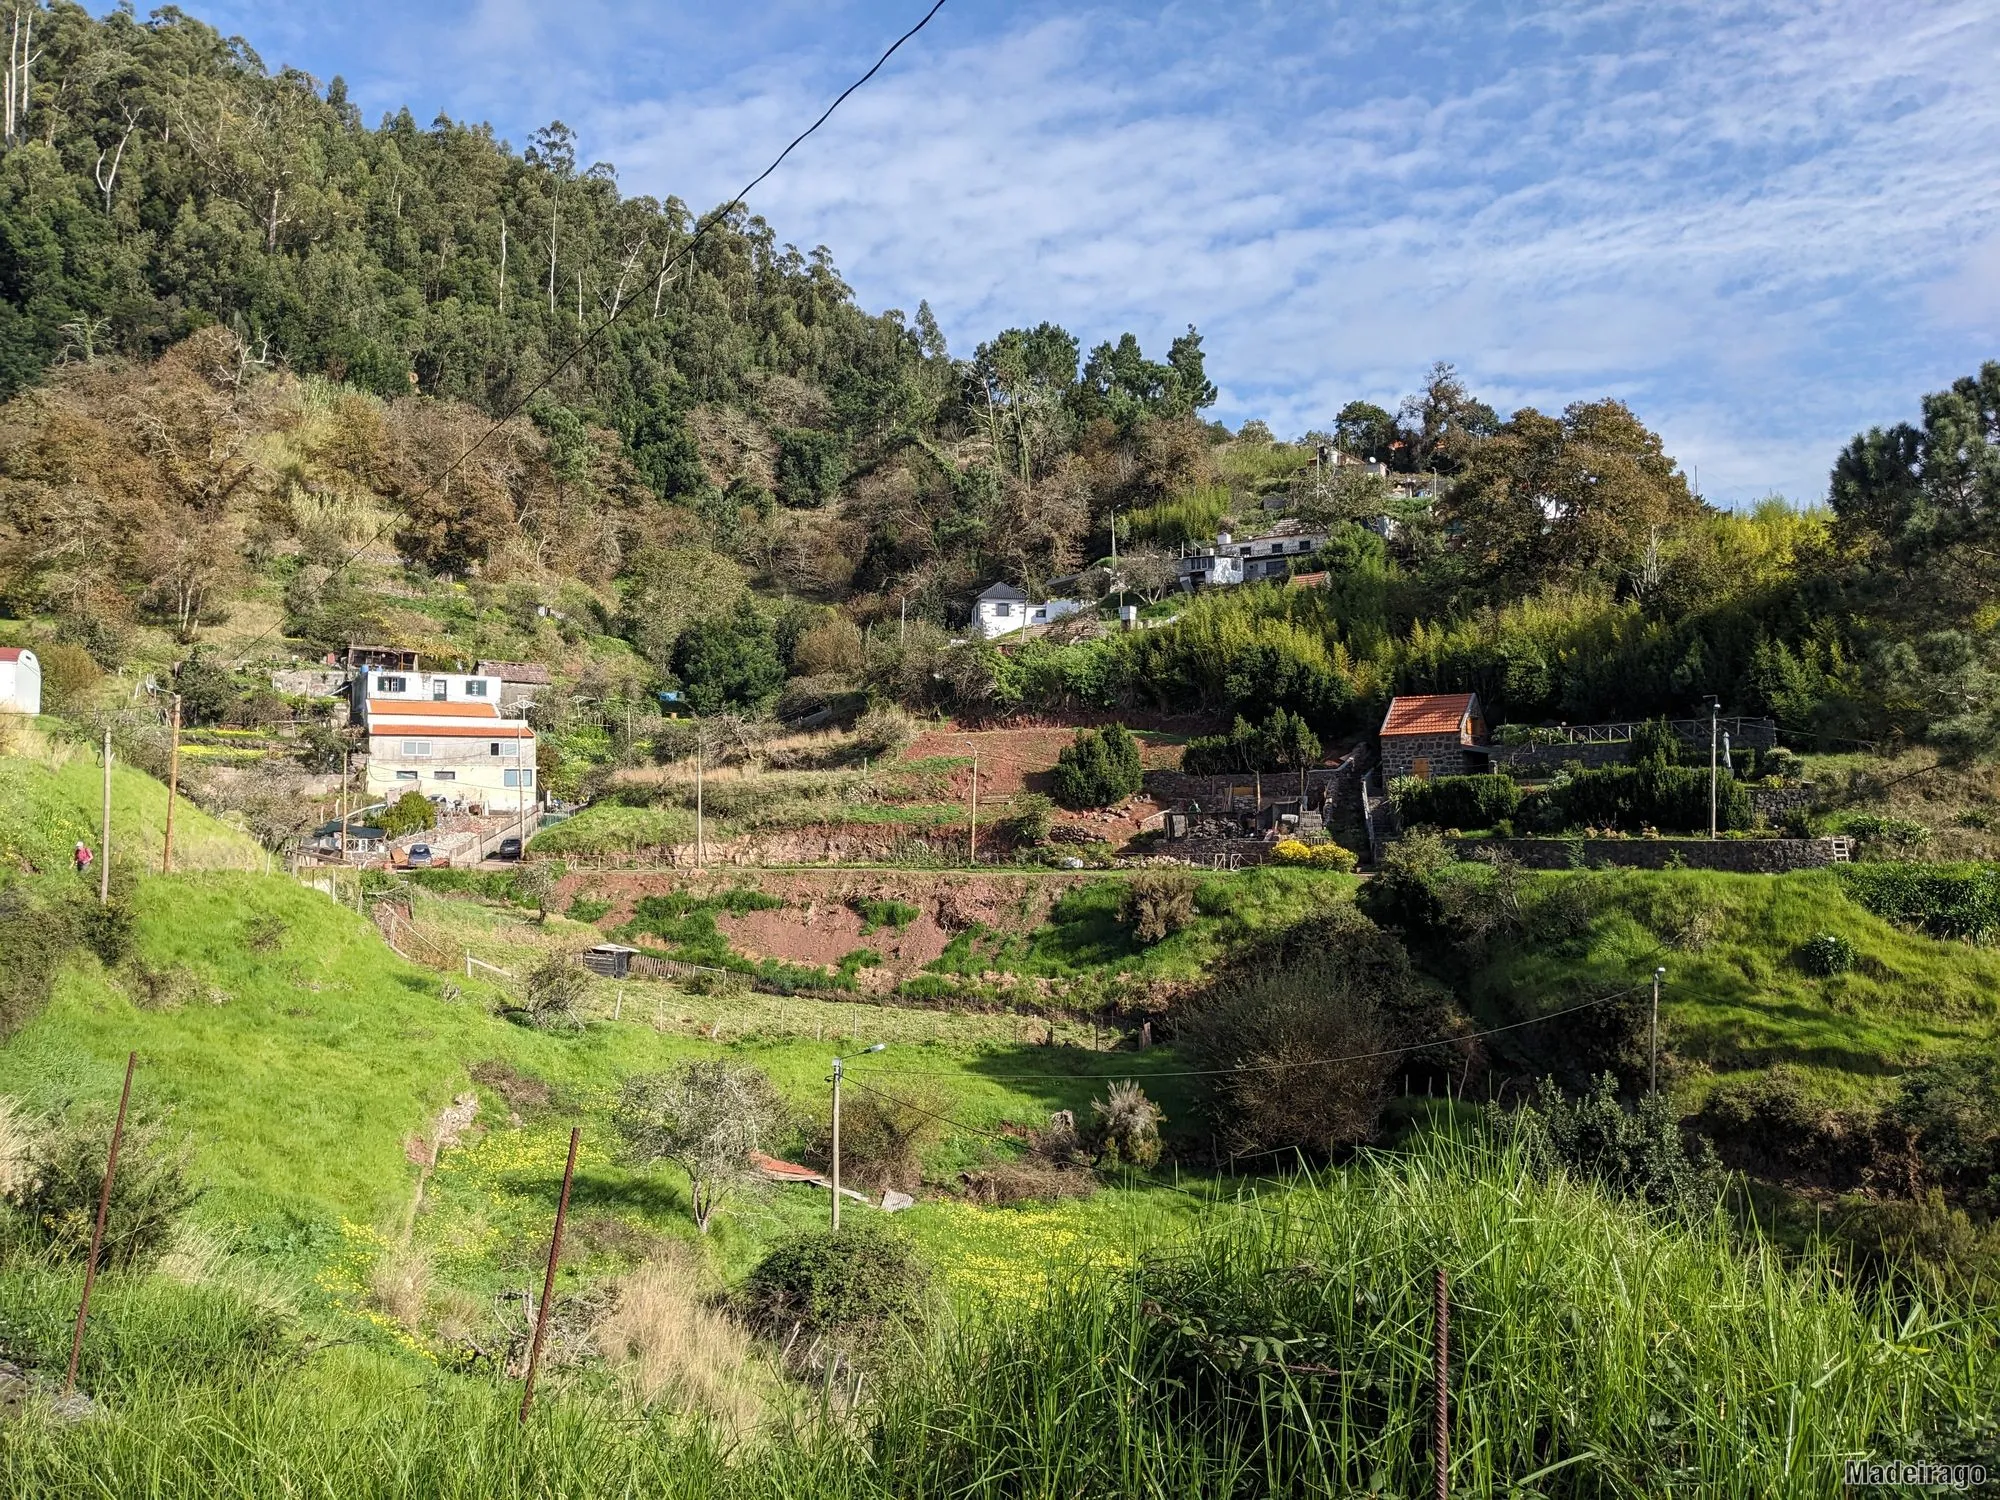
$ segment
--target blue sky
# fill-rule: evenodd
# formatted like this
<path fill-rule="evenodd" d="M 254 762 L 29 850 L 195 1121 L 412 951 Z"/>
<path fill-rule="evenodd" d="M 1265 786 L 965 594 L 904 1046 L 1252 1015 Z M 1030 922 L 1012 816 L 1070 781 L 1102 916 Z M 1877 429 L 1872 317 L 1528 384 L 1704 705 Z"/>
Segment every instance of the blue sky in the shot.
<path fill-rule="evenodd" d="M 1913 417 L 1919 396 L 2000 353 L 2000 37 L 1990 0 L 1848 3 L 1315 4 L 1151 5 L 949 0 L 935 22 L 752 200 L 787 241 L 827 245 L 865 306 L 910 309 L 928 297 L 957 353 L 1006 325 L 1054 318 L 1089 344 L 1131 328 L 1156 355 L 1190 321 L 1202 329 L 1224 421 L 1260 416 L 1289 437 L 1359 396 L 1393 406 L 1435 359 L 1450 359 L 1501 412 L 1612 394 L 1631 402 L 1718 503 L 1741 503 L 1771 491 L 1816 500 L 1838 447 L 1861 426 Z M 342 76 L 370 120 L 391 108 L 489 121 L 518 147 L 536 125 L 562 117 L 630 192 L 675 193 L 701 207 L 728 196 L 922 11 L 927 0 L 743 0 L 731 6 L 600 0 L 190 2 L 189 10 L 254 44 L 268 65 Z"/>

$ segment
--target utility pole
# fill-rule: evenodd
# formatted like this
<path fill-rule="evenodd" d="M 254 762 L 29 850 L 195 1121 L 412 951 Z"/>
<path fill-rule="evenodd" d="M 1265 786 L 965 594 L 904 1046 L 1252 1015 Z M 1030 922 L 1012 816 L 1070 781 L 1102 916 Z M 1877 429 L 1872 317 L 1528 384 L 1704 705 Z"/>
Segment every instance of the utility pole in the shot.
<path fill-rule="evenodd" d="M 907 594 L 899 596 L 900 609 L 898 645 L 900 650 L 905 644 L 907 625 Z"/>
<path fill-rule="evenodd" d="M 1110 534 L 1111 546 L 1110 558 L 1115 567 L 1118 560 L 1118 512 L 1114 510 L 1111 516 Z"/>
<path fill-rule="evenodd" d="M 178 781 L 178 763 L 180 744 L 182 704 L 181 695 L 174 694 L 172 704 L 172 741 L 170 755 L 170 769 L 164 833 L 162 874 L 172 874 L 174 815 Z"/>
<path fill-rule="evenodd" d="M 839 1232 L 841 1191 L 840 1180 L 841 1085 L 844 1074 L 844 1058 L 834 1057 L 832 1061 L 832 1089 L 831 1114 L 830 1229 L 835 1234 Z M 887 1044 L 877 1043 L 864 1049 L 864 1055 L 883 1052 Z"/>
<path fill-rule="evenodd" d="M 344 748 L 340 789 L 337 801 L 336 813 L 338 824 L 338 849 L 341 863 L 344 867 L 347 853 L 347 833 L 346 800 L 350 770 L 350 750 Z"/>
<path fill-rule="evenodd" d="M 1718 763 L 1719 699 L 1711 695 L 1708 701 L 1711 713 L 1711 772 L 1709 837 L 1714 841 L 1718 836 Z"/>
<path fill-rule="evenodd" d="M 102 819 L 99 868 L 100 872 L 99 889 L 100 905 L 108 904 L 109 873 L 111 860 L 112 755 L 111 734 L 107 729 L 103 737 Z"/>
<path fill-rule="evenodd" d="M 976 865 L 976 837 L 978 760 L 976 746 L 973 752 L 971 774 L 969 827 L 969 865 Z"/>
<path fill-rule="evenodd" d="M 1662 984 L 1665 972 L 1664 967 L 1656 967 L 1653 975 L 1651 1009 L 1651 1036 L 1650 1049 L 1651 1055 L 1649 1091 L 1656 1094 L 1659 1050 L 1658 1034 L 1659 1006 Z"/>
<path fill-rule="evenodd" d="M 698 717 L 695 722 L 697 741 L 697 852 L 696 870 L 698 874 L 705 863 L 703 810 L 703 774 L 704 752 L 703 734 Z"/>

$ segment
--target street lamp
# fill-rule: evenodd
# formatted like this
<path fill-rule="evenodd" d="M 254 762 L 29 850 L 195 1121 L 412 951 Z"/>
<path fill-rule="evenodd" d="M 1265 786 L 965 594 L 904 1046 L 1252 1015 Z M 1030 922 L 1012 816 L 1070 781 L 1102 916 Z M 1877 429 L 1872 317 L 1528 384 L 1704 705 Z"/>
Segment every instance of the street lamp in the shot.
<path fill-rule="evenodd" d="M 1718 837 L 1717 817 L 1719 780 L 1718 761 L 1719 709 L 1720 699 L 1712 695 L 1706 698 L 1711 717 L 1711 772 L 1709 837 L 1713 840 Z"/>
<path fill-rule="evenodd" d="M 837 1056 L 832 1059 L 831 1151 L 830 1198 L 831 1202 L 830 1221 L 831 1232 L 837 1234 L 840 1226 L 840 1153 L 841 1087 L 846 1059 Z M 864 1049 L 863 1055 L 885 1051 L 886 1044 L 878 1043 Z"/>

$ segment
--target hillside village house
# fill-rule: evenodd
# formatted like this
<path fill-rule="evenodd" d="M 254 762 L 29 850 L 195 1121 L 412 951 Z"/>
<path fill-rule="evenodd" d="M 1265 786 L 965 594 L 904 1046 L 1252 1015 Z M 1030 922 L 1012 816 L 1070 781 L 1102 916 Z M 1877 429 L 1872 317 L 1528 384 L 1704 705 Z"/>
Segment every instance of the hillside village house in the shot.
<path fill-rule="evenodd" d="M 972 627 L 973 635 L 989 640 L 1032 627 L 1051 624 L 1084 611 L 1088 606 L 1080 601 L 1068 599 L 1052 599 L 1039 603 L 1031 603 L 1026 592 L 1002 581 L 987 588 L 975 600 Z"/>
<path fill-rule="evenodd" d="M 39 715 L 41 701 L 41 671 L 38 659 L 31 649 L 17 647 L 0 648 L 0 710 L 13 715 Z"/>
<path fill-rule="evenodd" d="M 1299 522 L 1283 522 L 1270 531 L 1239 541 L 1226 532 L 1218 533 L 1214 547 L 1198 549 L 1178 559 L 1181 588 L 1192 589 L 1287 578 L 1294 560 L 1310 556 L 1326 543 L 1326 533 L 1306 530 Z"/>
<path fill-rule="evenodd" d="M 1382 776 L 1385 782 L 1410 775 L 1426 780 L 1435 776 L 1476 774 L 1487 770 L 1487 728 L 1476 693 L 1397 696 L 1392 700 L 1378 735 Z"/>
<path fill-rule="evenodd" d="M 367 732 L 366 792 L 370 797 L 390 801 L 413 789 L 430 798 L 448 798 L 482 806 L 492 812 L 521 813 L 537 805 L 535 732 L 524 721 L 500 715 L 503 681 L 495 675 L 389 670 L 366 666 L 353 679 L 353 717 Z"/>

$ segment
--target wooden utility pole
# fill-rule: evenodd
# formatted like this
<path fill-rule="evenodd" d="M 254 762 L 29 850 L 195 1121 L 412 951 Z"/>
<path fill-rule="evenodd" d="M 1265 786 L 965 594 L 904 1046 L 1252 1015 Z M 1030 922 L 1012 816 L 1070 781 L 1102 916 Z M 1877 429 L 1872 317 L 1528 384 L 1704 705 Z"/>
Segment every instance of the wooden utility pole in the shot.
<path fill-rule="evenodd" d="M 977 791 L 978 763 L 977 753 L 975 747 L 972 759 L 970 795 L 969 836 L 969 865 L 976 865 Z"/>
<path fill-rule="evenodd" d="M 704 752 L 703 737 L 698 718 L 696 724 L 697 746 L 697 851 L 696 872 L 700 872 L 705 862 L 703 807 L 703 782 Z"/>
<path fill-rule="evenodd" d="M 1656 1094 L 1659 1050 L 1659 1006 L 1662 983 L 1665 972 L 1664 967 L 1656 967 L 1653 976 L 1651 1005 L 1650 1050 L 1651 1054 L 1649 1092 Z"/>
<path fill-rule="evenodd" d="M 108 1203 L 120 1150 L 137 1051 L 128 1052 L 128 1063 L 105 1171 L 102 1181 L 99 1201 L 86 1269 L 85 1282 L 73 1331 L 72 1346 L 64 1389 L 66 1395 L 74 1390 L 79 1366 L 81 1348 L 108 1212 Z"/>
<path fill-rule="evenodd" d="M 843 1074 L 843 1058 L 834 1058 L 832 1064 L 830 1210 L 830 1231 L 836 1235 L 840 1227 L 841 1188 L 840 1183 L 841 1086 Z"/>
<path fill-rule="evenodd" d="M 350 773 L 350 751 L 344 748 L 342 765 L 341 782 L 336 809 L 336 816 L 338 824 L 338 848 L 340 860 L 344 866 L 347 852 L 347 825 L 346 808 L 348 784 Z"/>
<path fill-rule="evenodd" d="M 99 866 L 100 873 L 99 888 L 100 905 L 108 904 L 109 873 L 111 858 L 112 759 L 111 736 L 107 729 L 103 737 L 102 818 Z"/>
<path fill-rule="evenodd" d="M 178 765 L 181 730 L 182 701 L 180 694 L 174 694 L 172 702 L 172 734 L 167 802 L 164 833 L 162 874 L 171 874 L 173 861 L 174 816 L 178 782 Z"/>
<path fill-rule="evenodd" d="M 529 1352 L 522 1402 L 519 1412 L 519 1422 L 526 1423 L 533 1396 L 538 1363 L 543 1345 L 572 1182 L 580 1135 L 580 1127 L 573 1127 L 553 1231 L 541 1303 L 537 1311 L 535 1327 Z"/>

